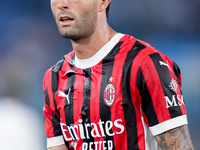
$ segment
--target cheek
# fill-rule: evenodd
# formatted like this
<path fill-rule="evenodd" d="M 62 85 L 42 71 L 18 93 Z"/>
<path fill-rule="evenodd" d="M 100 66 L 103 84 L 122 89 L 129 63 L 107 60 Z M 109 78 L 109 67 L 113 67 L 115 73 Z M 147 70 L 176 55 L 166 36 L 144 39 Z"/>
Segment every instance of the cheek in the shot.
<path fill-rule="evenodd" d="M 52 11 L 56 8 L 58 4 L 58 0 L 51 0 L 51 3 L 50 3 Z"/>
<path fill-rule="evenodd" d="M 55 17 L 56 17 L 57 9 L 57 2 L 52 2 L 57 0 L 52 0 L 51 3 L 51 10 L 54 16 Z"/>

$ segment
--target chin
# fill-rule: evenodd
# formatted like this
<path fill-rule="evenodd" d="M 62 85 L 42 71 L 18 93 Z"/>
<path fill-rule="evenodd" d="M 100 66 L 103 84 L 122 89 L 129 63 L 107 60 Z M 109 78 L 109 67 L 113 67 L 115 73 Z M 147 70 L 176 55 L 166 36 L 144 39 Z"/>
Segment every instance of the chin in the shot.
<path fill-rule="evenodd" d="M 77 41 L 76 40 L 82 39 L 81 38 L 81 36 L 75 33 L 71 33 L 64 31 L 66 32 L 60 31 L 60 35 L 65 38 L 68 39 Z"/>
<path fill-rule="evenodd" d="M 67 39 L 68 39 L 76 41 L 80 39 L 82 39 L 78 36 L 73 34 L 61 34 L 61 36 Z"/>

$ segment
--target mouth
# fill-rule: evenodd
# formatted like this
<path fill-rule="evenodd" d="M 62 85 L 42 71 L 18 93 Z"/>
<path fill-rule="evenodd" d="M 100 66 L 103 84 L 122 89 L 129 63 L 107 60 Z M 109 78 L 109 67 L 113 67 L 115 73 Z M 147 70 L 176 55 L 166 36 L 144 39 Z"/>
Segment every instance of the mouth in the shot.
<path fill-rule="evenodd" d="M 73 20 L 75 19 L 65 16 L 67 17 L 60 17 L 60 19 L 59 19 L 61 22 L 69 20 Z"/>
<path fill-rule="evenodd" d="M 74 19 L 70 17 L 66 16 L 61 16 L 60 18 L 59 16 L 59 21 L 62 26 L 64 26 L 68 25 L 73 22 Z"/>

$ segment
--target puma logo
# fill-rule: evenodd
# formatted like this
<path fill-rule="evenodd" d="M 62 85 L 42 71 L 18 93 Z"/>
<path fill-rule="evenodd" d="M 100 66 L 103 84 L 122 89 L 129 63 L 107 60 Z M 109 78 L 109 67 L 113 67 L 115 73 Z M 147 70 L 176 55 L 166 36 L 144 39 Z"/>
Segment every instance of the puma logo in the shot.
<path fill-rule="evenodd" d="M 67 94 L 66 95 L 63 91 L 59 91 L 58 94 L 59 97 L 65 97 L 66 100 L 68 104 L 70 104 L 69 95 L 71 90 L 70 87 Z"/>
<path fill-rule="evenodd" d="M 164 61 L 159 61 L 159 64 L 165 66 L 167 66 L 170 70 L 171 72 L 171 69 L 168 63 L 168 60 L 167 63 L 163 62 Z"/>

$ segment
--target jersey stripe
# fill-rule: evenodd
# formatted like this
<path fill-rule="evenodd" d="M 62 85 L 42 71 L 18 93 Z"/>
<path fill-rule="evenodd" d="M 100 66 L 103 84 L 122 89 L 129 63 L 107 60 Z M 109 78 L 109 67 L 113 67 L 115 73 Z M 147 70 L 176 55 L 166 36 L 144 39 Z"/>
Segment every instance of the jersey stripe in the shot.
<path fill-rule="evenodd" d="M 139 89 L 140 97 L 141 95 L 142 105 L 142 109 L 145 114 L 146 118 L 147 117 L 149 127 L 150 126 L 152 126 L 159 123 L 156 113 L 154 109 L 154 105 L 149 91 L 143 74 L 141 69 L 140 67 L 138 71 L 137 84 L 137 88 Z"/>
<path fill-rule="evenodd" d="M 84 97 L 83 98 L 84 83 L 85 77 L 81 74 L 75 74 L 75 79 L 74 88 L 72 93 L 73 97 L 73 112 L 74 124 L 77 125 L 75 124 L 80 124 L 82 120 L 81 113 L 80 115 L 81 110 Z M 80 142 L 84 141 L 81 139 L 79 139 L 79 143 L 77 143 L 77 149 L 80 149 Z M 81 92 L 81 96 L 80 94 Z"/>
<path fill-rule="evenodd" d="M 44 97 L 45 101 L 49 108 L 50 104 L 50 101 L 47 88 L 46 88 L 44 92 Z"/>
<path fill-rule="evenodd" d="M 141 149 L 142 147 L 141 145 L 139 148 L 138 138 L 138 134 L 137 127 L 139 122 L 141 122 L 142 121 L 135 117 L 139 115 L 136 113 L 139 113 L 136 109 L 137 106 L 133 105 L 132 100 L 131 92 L 130 88 L 131 82 L 130 84 L 131 70 L 133 61 L 137 55 L 141 50 L 145 48 L 145 46 L 137 41 L 136 41 L 132 48 L 131 49 L 127 54 L 127 55 L 123 68 L 122 86 L 123 92 L 123 106 L 125 119 L 127 131 L 127 138 L 129 142 L 127 144 L 127 148 L 128 150 L 135 149 Z M 127 108 L 130 107 L 130 109 Z M 131 113 L 131 118 L 130 116 Z"/>
<path fill-rule="evenodd" d="M 92 72 L 91 77 L 92 81 L 93 81 L 91 85 L 91 97 L 90 106 L 93 106 L 91 107 L 90 108 L 90 115 L 91 113 L 90 117 L 91 123 L 93 123 L 97 125 L 98 123 L 99 125 L 100 119 L 100 107 L 99 102 L 100 92 L 101 84 L 95 84 L 97 83 L 101 83 L 101 76 L 102 70 L 101 65 L 102 65 L 100 61 L 100 67 L 97 68 L 99 69 L 95 69 L 91 68 L 92 69 L 91 72 Z M 97 130 L 99 130 L 94 134 L 98 135 L 94 138 L 94 142 L 103 141 L 103 135 L 104 131 L 100 131 L 103 130 L 99 127 L 101 126 L 97 126 Z M 96 149 L 95 145 L 94 144 L 94 149 Z M 97 144 L 97 150 L 98 148 L 99 144 L 98 146 Z M 99 76 L 98 77 L 98 78 L 95 77 Z M 94 128 L 94 126 L 91 127 Z M 98 136 L 99 134 L 100 136 L 100 137 Z"/>
<path fill-rule="evenodd" d="M 63 105 L 64 105 L 65 116 L 64 116 L 62 121 L 66 123 L 66 125 L 70 126 L 70 125 L 74 123 L 73 114 L 73 107 L 74 101 L 73 103 L 74 92 L 75 76 L 73 72 L 75 71 L 75 69 L 72 64 L 68 64 L 70 63 L 68 62 L 73 63 L 74 59 L 74 56 L 70 57 L 72 58 L 66 58 L 70 60 L 66 61 L 65 62 L 63 65 L 63 70 L 70 67 L 69 71 L 67 72 L 63 75 L 62 74 L 64 71 L 61 73 L 62 77 L 63 77 L 61 83 L 62 81 L 62 85 L 60 82 L 61 89 L 63 89 L 65 94 L 68 95 L 68 101 L 65 97 L 65 101 Z M 70 131 L 68 130 L 67 136 L 71 136 L 73 140 L 77 136 L 75 135 Z M 70 150 L 71 146 L 72 143 L 69 143 L 65 141 L 65 143 L 68 149 Z"/>
<path fill-rule="evenodd" d="M 83 124 L 87 124 L 91 125 L 90 114 L 90 106 L 91 90 L 91 81 L 92 83 L 91 76 L 91 69 L 85 69 L 83 70 L 83 74 L 85 77 L 84 86 L 83 95 L 84 93 L 84 98 L 81 110 L 81 113 Z M 89 136 L 89 138 L 83 139 L 85 140 L 83 141 L 88 143 L 88 146 L 90 142 L 94 142 L 94 138 L 91 135 L 91 126 L 84 128 L 86 130 L 84 130 L 86 134 L 85 133 L 86 137 Z"/>
<path fill-rule="evenodd" d="M 100 115 L 101 120 L 104 122 L 111 120 L 111 112 L 110 107 L 107 106 L 104 101 L 104 91 L 106 86 L 109 81 L 109 79 L 112 75 L 112 73 L 115 57 L 116 54 L 119 53 L 120 47 L 122 43 L 123 42 L 119 42 L 111 51 L 102 61 L 102 74 L 100 94 Z M 106 137 L 103 139 L 106 141 L 110 140 L 114 142 L 114 138 L 106 134 L 106 132 L 105 131 Z M 113 146 L 113 150 L 115 150 L 114 144 Z M 103 124 L 104 128 L 105 130 L 105 124 Z M 104 73 L 105 71 L 106 73 L 106 74 Z M 103 113 L 101 113 L 101 112 L 105 112 Z M 107 115 L 102 115 L 105 114 Z"/>
<path fill-rule="evenodd" d="M 58 115 L 59 116 L 56 116 L 56 114 L 52 113 L 52 118 L 56 118 L 52 120 L 54 120 L 54 132 L 55 136 L 58 136 L 62 134 L 62 131 L 56 126 L 60 126 L 60 119 L 61 118 L 57 117 L 60 116 L 60 112 L 58 111 L 56 102 L 55 98 L 55 94 L 57 90 L 58 86 L 58 74 L 61 69 L 64 62 L 64 59 L 60 60 L 52 69 L 51 76 L 51 81 L 52 89 L 53 99 L 55 110 Z"/>
<path fill-rule="evenodd" d="M 182 87 L 181 73 L 179 68 L 177 64 L 174 62 L 173 63 L 173 70 L 175 75 L 176 75 L 178 83 L 179 83 L 180 87 Z"/>
<path fill-rule="evenodd" d="M 51 75 L 51 79 L 52 91 L 54 104 L 55 110 L 58 114 L 60 116 L 58 109 L 57 111 L 57 106 L 55 98 L 55 94 L 57 90 L 58 86 L 59 71 L 60 71 L 64 62 L 64 59 L 60 60 L 52 69 Z"/>
<path fill-rule="evenodd" d="M 66 123 L 68 126 L 72 124 L 74 124 L 74 120 L 73 118 L 74 116 L 73 111 L 74 103 L 73 99 L 74 95 L 75 77 L 75 74 L 73 73 L 75 70 L 76 69 L 72 66 L 70 66 L 70 71 L 66 73 L 67 77 L 68 77 L 66 89 L 65 93 L 68 94 L 70 102 L 70 103 L 69 105 L 67 100 L 65 100 L 65 115 Z M 71 58 L 74 59 L 74 57 Z"/>

